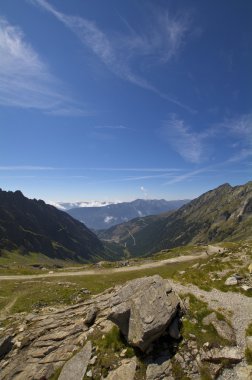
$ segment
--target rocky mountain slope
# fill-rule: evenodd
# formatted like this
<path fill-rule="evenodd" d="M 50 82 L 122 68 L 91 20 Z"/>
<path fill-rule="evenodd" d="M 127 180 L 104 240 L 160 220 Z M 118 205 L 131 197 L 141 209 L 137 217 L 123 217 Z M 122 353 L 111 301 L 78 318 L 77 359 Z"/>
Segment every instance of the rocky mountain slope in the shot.
<path fill-rule="evenodd" d="M 100 233 L 100 237 L 105 240 L 113 240 L 127 247 L 130 254 L 134 256 L 147 255 L 164 249 L 191 244 L 206 244 L 215 242 L 228 241 L 245 240 L 251 238 L 252 234 L 252 182 L 248 182 L 246 185 L 232 187 L 228 184 L 223 185 L 202 195 L 196 199 L 185 205 L 178 210 L 165 215 L 146 218 L 139 218 L 129 222 L 109 229 Z"/>
<path fill-rule="evenodd" d="M 108 205 L 101 207 L 80 207 L 66 210 L 71 216 L 79 220 L 92 229 L 97 230 L 110 228 L 112 226 L 128 221 L 137 217 L 141 217 L 159 214 L 168 211 L 177 209 L 189 201 L 187 200 L 167 201 L 163 199 L 159 200 L 150 200 L 138 199 L 132 202 L 126 202 Z"/>
<path fill-rule="evenodd" d="M 52 258 L 65 259 L 71 259 L 77 261 L 84 261 L 96 258 L 104 257 L 104 247 L 100 240 L 87 227 L 64 212 L 58 210 L 54 207 L 46 204 L 41 200 L 32 200 L 25 197 L 20 191 L 12 192 L 7 192 L 0 190 L 0 252 L 17 250 L 20 254 L 25 254 L 29 252 L 35 252 L 42 253 Z"/>

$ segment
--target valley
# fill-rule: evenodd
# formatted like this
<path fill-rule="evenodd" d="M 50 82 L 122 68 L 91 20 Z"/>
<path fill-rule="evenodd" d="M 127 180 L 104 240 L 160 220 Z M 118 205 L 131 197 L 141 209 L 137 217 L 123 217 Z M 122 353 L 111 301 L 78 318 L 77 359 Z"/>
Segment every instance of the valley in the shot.
<path fill-rule="evenodd" d="M 64 364 L 75 358 L 78 351 L 87 349 L 87 342 L 95 347 L 96 359 L 89 359 L 82 379 L 121 378 L 124 364 L 134 368 L 132 380 L 157 380 L 169 375 L 171 379 L 217 379 L 222 380 L 249 379 L 252 365 L 250 342 L 251 337 L 252 293 L 252 242 L 250 238 L 252 182 L 233 188 L 226 184 L 207 193 L 176 210 L 156 215 L 137 218 L 98 233 L 98 237 L 81 223 L 41 201 L 29 200 L 19 193 L 0 193 L 2 197 L 0 220 L 1 240 L 0 271 L 0 352 L 3 357 L 0 361 L 0 369 L 4 375 L 3 380 L 38 379 L 45 378 L 49 380 L 60 379 L 66 370 Z M 123 336 L 120 326 L 111 322 L 107 316 L 111 309 L 110 304 L 113 294 L 135 282 L 156 281 L 156 276 L 167 283 L 178 299 L 179 331 L 170 333 L 167 327 L 161 330 L 159 336 L 144 354 L 132 344 L 130 338 Z M 147 297 L 141 308 L 150 307 L 154 301 L 147 301 L 151 293 L 147 287 L 134 302 L 138 305 L 142 297 Z M 37 222 L 45 212 L 52 221 L 55 217 L 56 225 L 47 226 Z M 78 247 L 86 243 L 86 248 L 77 255 L 68 248 L 71 241 Z M 146 310 L 146 320 L 158 319 L 160 315 L 151 317 L 152 310 Z M 135 288 L 132 297 L 126 304 L 129 308 L 139 291 Z M 46 235 L 49 252 L 44 248 Z M 31 252 L 28 244 L 30 235 L 32 246 Z M 43 243 L 41 252 L 35 249 Z M 60 315 L 59 327 L 55 319 Z M 51 321 L 47 326 L 44 320 Z M 166 338 L 172 333 L 173 338 Z"/>

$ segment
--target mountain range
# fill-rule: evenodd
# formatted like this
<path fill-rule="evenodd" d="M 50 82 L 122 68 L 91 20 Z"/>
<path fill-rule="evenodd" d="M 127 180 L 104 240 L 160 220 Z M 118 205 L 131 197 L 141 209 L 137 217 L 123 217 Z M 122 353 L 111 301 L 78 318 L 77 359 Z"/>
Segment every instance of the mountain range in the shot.
<path fill-rule="evenodd" d="M 41 200 L 31 199 L 26 198 L 20 191 L 10 192 L 0 190 L 0 257 L 5 251 L 10 252 L 15 251 L 23 255 L 33 252 L 41 253 L 51 258 L 72 260 L 77 262 L 96 261 L 106 259 L 121 259 L 126 253 L 130 256 L 147 256 L 164 249 L 193 244 L 209 244 L 224 241 L 249 240 L 252 236 L 252 181 L 247 184 L 233 187 L 228 184 L 221 185 L 217 188 L 207 192 L 176 210 L 156 215 L 151 215 L 144 217 L 139 217 L 127 222 L 98 232 L 98 237 L 83 224 L 66 213 L 57 209 Z M 132 202 L 137 205 L 136 210 L 141 210 L 142 200 Z M 152 201 L 149 201 L 149 210 L 153 210 Z"/>
<path fill-rule="evenodd" d="M 104 257 L 105 253 L 103 245 L 96 235 L 92 232 L 82 223 L 76 220 L 66 213 L 59 210 L 41 200 L 29 199 L 24 196 L 20 191 L 12 192 L 8 192 L 0 190 L 0 255 L 3 250 L 11 251 L 16 250 L 20 253 L 25 254 L 29 252 L 37 252 L 42 253 L 52 258 L 65 259 L 70 259 L 76 261 L 89 261 L 97 258 Z"/>
<path fill-rule="evenodd" d="M 252 238 L 252 182 L 248 182 L 246 185 L 232 187 L 228 184 L 224 184 L 217 188 L 207 192 L 175 211 L 156 216 L 151 216 L 143 218 L 138 218 L 123 224 L 99 232 L 98 236 L 107 241 L 113 241 L 127 247 L 128 253 L 133 256 L 149 255 L 161 250 L 191 244 L 206 244 L 224 241 L 246 240 Z"/>
<path fill-rule="evenodd" d="M 150 215 L 156 215 L 168 211 L 177 209 L 189 201 L 190 200 L 185 200 L 167 201 L 163 199 L 157 200 L 138 199 L 131 202 L 125 202 L 113 204 L 109 204 L 102 207 L 79 207 L 66 210 L 71 216 L 82 222 L 89 228 L 94 230 L 107 229 L 115 225 L 129 221 L 137 217 L 144 217 Z"/>

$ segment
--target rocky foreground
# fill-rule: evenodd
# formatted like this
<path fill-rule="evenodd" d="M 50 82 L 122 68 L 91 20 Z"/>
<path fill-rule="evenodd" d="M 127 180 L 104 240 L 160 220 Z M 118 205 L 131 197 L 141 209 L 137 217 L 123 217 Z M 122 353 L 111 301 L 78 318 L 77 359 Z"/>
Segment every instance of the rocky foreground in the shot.
<path fill-rule="evenodd" d="M 127 380 L 157 380 L 218 378 L 225 366 L 237 366 L 230 371 L 232 379 L 248 380 L 252 378 L 252 366 L 245 365 L 243 349 L 236 344 L 237 339 L 234 329 L 224 320 L 219 320 L 218 315 L 210 311 L 203 321 L 206 334 L 214 330 L 216 334 L 216 344 L 206 342 L 200 346 L 194 334 L 181 338 L 181 328 L 185 320 L 195 324 L 195 332 L 198 328 L 197 322 L 188 311 L 190 307 L 190 300 L 182 301 L 172 288 L 169 282 L 156 275 L 130 281 L 124 285 L 113 288 L 80 304 L 60 309 L 44 309 L 40 314 L 30 314 L 13 320 L 12 326 L 6 329 L 0 338 L 0 380 L 44 380 L 49 379 L 72 380 L 92 379 Z"/>

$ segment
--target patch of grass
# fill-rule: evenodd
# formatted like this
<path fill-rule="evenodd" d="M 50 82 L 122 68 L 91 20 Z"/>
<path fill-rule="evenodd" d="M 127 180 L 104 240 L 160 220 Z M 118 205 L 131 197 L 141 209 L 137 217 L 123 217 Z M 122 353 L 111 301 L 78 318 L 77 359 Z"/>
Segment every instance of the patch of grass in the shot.
<path fill-rule="evenodd" d="M 53 268 L 54 270 L 61 267 L 65 267 L 70 265 L 75 266 L 79 266 L 74 261 L 68 260 L 53 259 L 41 253 L 33 252 L 28 253 L 24 254 L 18 249 L 10 252 L 5 250 L 1 250 L 0 255 L 0 275 L 20 275 L 41 274 L 46 273 Z"/>
<path fill-rule="evenodd" d="M 163 260 L 171 258 L 180 257 L 178 256 L 196 255 L 205 251 L 207 247 L 194 245 L 192 246 L 188 245 L 183 247 L 178 247 L 165 250 L 159 252 L 153 255 L 152 258 L 154 260 Z"/>
<path fill-rule="evenodd" d="M 247 347 L 245 351 L 245 356 L 248 364 L 252 365 L 252 351 Z M 246 336 L 252 336 L 252 323 L 250 323 L 246 330 Z"/>
<path fill-rule="evenodd" d="M 96 349 L 97 360 L 92 368 L 93 379 L 97 380 L 108 375 L 108 372 L 118 367 L 122 358 L 118 355 L 124 350 L 124 358 L 129 358 L 134 357 L 135 353 L 133 348 L 129 346 L 121 334 L 117 326 L 113 326 L 113 327 L 108 333 L 104 335 L 98 330 L 97 330 L 89 337 Z M 89 379 L 85 375 L 84 380 Z"/>
<path fill-rule="evenodd" d="M 194 334 L 198 348 L 202 347 L 204 343 L 209 342 L 210 345 L 215 346 L 224 346 L 230 343 L 218 335 L 215 329 L 212 325 L 204 325 L 202 320 L 214 310 L 208 308 L 208 304 L 200 300 L 191 294 L 185 296 L 189 298 L 190 308 L 186 317 L 183 322 L 182 331 L 182 336 L 187 339 L 190 339 L 190 334 Z M 218 319 L 225 320 L 224 316 L 220 313 L 216 312 Z"/>
<path fill-rule="evenodd" d="M 58 380 L 60 373 L 61 373 L 62 367 L 61 367 L 57 369 L 54 373 L 49 379 L 50 380 Z"/>
<path fill-rule="evenodd" d="M 250 324 L 249 324 L 248 328 L 246 330 L 246 336 L 252 336 L 252 323 Z"/>
<path fill-rule="evenodd" d="M 247 347 L 245 350 L 245 356 L 246 360 L 249 365 L 252 365 L 252 353 Z"/>
<path fill-rule="evenodd" d="M 54 277 L 50 277 L 27 280 L 10 280 L 2 280 L 0 283 L 0 310 L 3 310 L 14 298 L 16 301 L 9 311 L 9 314 L 24 312 L 30 312 L 35 308 L 46 306 L 52 306 L 73 304 L 77 302 L 76 297 L 80 301 L 88 298 L 88 295 L 80 293 L 81 288 L 86 288 L 91 291 L 91 294 L 97 294 L 109 288 L 133 279 L 151 275 L 158 274 L 165 278 L 171 278 L 178 270 L 182 270 L 187 268 L 190 262 L 179 263 L 166 265 L 161 267 L 123 272 L 112 272 L 108 274 L 85 275 L 75 275 L 73 271 L 70 276 Z"/>
<path fill-rule="evenodd" d="M 202 365 L 200 368 L 200 372 L 201 380 L 212 380 L 213 378 L 211 374 L 211 372 L 207 365 Z"/>
<path fill-rule="evenodd" d="M 252 297 L 252 291 L 244 291 L 239 285 L 229 286 L 225 285 L 225 280 L 231 275 L 238 272 L 240 274 L 244 277 L 248 276 L 247 262 L 252 256 L 252 241 L 246 241 L 244 242 L 238 242 L 234 243 L 232 242 L 220 243 L 219 245 L 225 248 L 225 252 L 212 255 L 205 259 L 200 261 L 200 266 L 197 268 L 189 267 L 187 271 L 183 274 L 179 273 L 175 274 L 174 279 L 184 284 L 191 283 L 207 291 L 211 290 L 213 288 L 226 292 L 231 290 L 233 291 L 242 293 L 249 297 Z M 225 275 L 221 275 L 222 272 Z"/>
<path fill-rule="evenodd" d="M 172 373 L 175 380 L 190 380 L 190 379 L 184 372 L 181 366 L 177 361 L 173 360 L 172 361 Z"/>
<path fill-rule="evenodd" d="M 122 339 L 122 337 L 118 327 L 117 326 L 113 326 L 113 327 L 110 332 L 109 332 L 102 338 L 95 341 L 96 344 L 100 352 L 101 351 L 107 351 L 107 349 L 111 349 L 115 352 L 117 352 L 125 348 L 125 345 Z"/>

